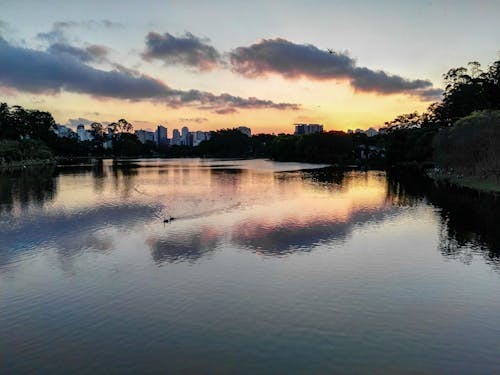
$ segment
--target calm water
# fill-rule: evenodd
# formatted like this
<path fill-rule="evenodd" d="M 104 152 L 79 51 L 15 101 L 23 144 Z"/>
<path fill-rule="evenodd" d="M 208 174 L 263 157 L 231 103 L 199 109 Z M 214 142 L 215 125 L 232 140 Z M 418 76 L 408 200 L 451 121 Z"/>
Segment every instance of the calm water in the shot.
<path fill-rule="evenodd" d="M 423 181 L 377 172 L 341 172 L 310 165 L 262 161 L 147 160 L 0 174 L 0 373 L 145 373 L 231 374 L 434 373 L 500 373 L 500 209 L 497 201 L 465 196 Z M 177 218 L 169 224 L 162 221 L 169 215 Z"/>

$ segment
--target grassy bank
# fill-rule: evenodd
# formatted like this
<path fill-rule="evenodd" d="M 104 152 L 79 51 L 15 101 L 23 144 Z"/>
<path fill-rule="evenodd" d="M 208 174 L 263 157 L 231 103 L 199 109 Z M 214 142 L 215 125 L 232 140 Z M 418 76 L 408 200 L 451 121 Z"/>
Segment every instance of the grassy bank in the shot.
<path fill-rule="evenodd" d="M 500 181 L 494 177 L 466 176 L 449 172 L 433 169 L 431 170 L 427 170 L 426 175 L 432 179 L 440 181 L 444 181 L 450 184 L 463 188 L 471 189 L 479 192 L 500 194 Z"/>

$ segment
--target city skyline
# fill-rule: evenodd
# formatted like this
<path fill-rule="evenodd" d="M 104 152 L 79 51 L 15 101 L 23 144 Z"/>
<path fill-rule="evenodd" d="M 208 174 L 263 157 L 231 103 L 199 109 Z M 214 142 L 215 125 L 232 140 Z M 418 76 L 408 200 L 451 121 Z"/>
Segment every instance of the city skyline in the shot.
<path fill-rule="evenodd" d="M 0 19 L 0 79 L 1 101 L 51 111 L 58 123 L 76 126 L 81 120 L 107 122 L 126 117 L 138 129 L 154 129 L 157 124 L 181 123 L 202 130 L 227 128 L 239 123 L 246 124 L 257 133 L 288 132 L 294 123 L 324 123 L 325 131 L 377 127 L 399 114 L 425 110 L 428 105 L 439 98 L 443 72 L 476 59 L 486 66 L 497 58 L 500 32 L 494 25 L 500 4 L 491 0 L 472 3 L 443 1 L 409 4 L 394 2 L 363 2 L 351 5 L 341 2 L 283 2 L 270 5 L 259 1 L 252 4 L 219 2 L 213 3 L 148 1 L 144 5 L 89 1 L 84 4 L 53 1 L 48 4 L 26 0 L 4 2 Z M 474 28 L 462 28 L 463 23 L 474 24 Z"/>

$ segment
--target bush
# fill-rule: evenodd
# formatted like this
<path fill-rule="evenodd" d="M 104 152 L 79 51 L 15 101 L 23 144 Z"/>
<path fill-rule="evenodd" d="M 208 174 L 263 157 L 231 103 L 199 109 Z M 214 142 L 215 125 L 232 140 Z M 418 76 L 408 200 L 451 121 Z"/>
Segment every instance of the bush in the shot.
<path fill-rule="evenodd" d="M 451 128 L 443 129 L 436 135 L 434 142 L 435 156 L 437 163 L 446 168 L 452 168 L 457 171 L 469 175 L 486 177 L 493 175 L 500 177 L 500 111 L 480 111 L 458 120 Z"/>

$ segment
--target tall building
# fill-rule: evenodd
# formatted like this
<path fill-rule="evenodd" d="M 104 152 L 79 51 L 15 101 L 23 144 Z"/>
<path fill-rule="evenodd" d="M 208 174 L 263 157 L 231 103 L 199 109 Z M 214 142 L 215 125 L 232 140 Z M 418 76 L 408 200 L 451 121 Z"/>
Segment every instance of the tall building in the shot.
<path fill-rule="evenodd" d="M 78 140 L 81 142 L 86 140 L 86 133 L 85 128 L 83 124 L 81 124 L 77 126 L 77 132 Z"/>
<path fill-rule="evenodd" d="M 63 138 L 72 138 L 76 136 L 75 132 L 70 128 L 66 126 L 62 125 L 56 125 L 53 129 L 53 131 L 58 137 Z"/>
<path fill-rule="evenodd" d="M 89 130 L 85 130 L 85 128 L 83 124 L 81 124 L 77 126 L 77 136 L 79 141 L 81 142 L 86 141 L 90 141 L 94 139 L 94 137 L 92 134 Z"/>
<path fill-rule="evenodd" d="M 143 130 L 142 129 L 140 130 L 135 131 L 135 133 L 141 143 L 145 143 L 148 141 L 155 141 L 155 132 Z"/>
<path fill-rule="evenodd" d="M 248 136 L 249 137 L 251 137 L 251 129 L 248 127 L 244 126 L 240 126 L 236 129 L 238 130 L 242 133 Z"/>
<path fill-rule="evenodd" d="M 304 135 L 323 132 L 323 125 L 319 124 L 295 124 L 295 130 L 294 134 L 297 135 Z"/>
<path fill-rule="evenodd" d="M 181 144 L 186 146 L 189 145 L 189 130 L 187 126 L 183 126 L 181 130 Z"/>
<path fill-rule="evenodd" d="M 181 143 L 181 138 L 180 133 L 178 129 L 174 129 L 172 135 L 172 140 L 171 144 L 174 145 L 180 145 Z"/>
<path fill-rule="evenodd" d="M 167 143 L 168 131 L 168 129 L 162 125 L 158 125 L 158 126 L 156 129 L 156 143 L 160 144 L 158 145 L 163 145 Z"/>
<path fill-rule="evenodd" d="M 206 141 L 210 139 L 210 132 L 198 131 L 194 131 L 196 132 L 192 132 L 193 139 L 192 146 L 198 146 L 201 142 Z"/>

